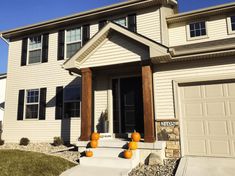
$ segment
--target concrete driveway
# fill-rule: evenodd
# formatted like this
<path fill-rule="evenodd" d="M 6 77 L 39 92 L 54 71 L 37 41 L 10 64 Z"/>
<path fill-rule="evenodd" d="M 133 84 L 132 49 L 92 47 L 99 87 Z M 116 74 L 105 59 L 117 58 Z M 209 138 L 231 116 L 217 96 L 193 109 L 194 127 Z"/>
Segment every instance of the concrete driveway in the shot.
<path fill-rule="evenodd" d="M 205 157 L 198 157 L 186 156 L 182 158 L 179 164 L 176 174 L 176 176 L 234 176 L 235 174 L 235 158 L 225 158 Z"/>

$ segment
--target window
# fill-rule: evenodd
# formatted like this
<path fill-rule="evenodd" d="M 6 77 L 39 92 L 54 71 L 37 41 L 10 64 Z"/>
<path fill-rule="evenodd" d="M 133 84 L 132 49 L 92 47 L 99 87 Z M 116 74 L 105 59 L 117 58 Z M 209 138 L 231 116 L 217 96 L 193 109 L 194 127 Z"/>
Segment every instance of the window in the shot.
<path fill-rule="evenodd" d="M 76 117 L 80 117 L 80 98 L 81 100 L 80 93 L 80 88 L 79 86 L 76 86 L 72 87 L 65 87 L 64 90 L 64 116 L 65 118 Z"/>
<path fill-rule="evenodd" d="M 191 39 L 192 38 L 196 37 L 205 36 L 207 35 L 206 28 L 206 22 L 204 21 L 202 22 L 198 22 L 189 24 L 189 30 Z"/>
<path fill-rule="evenodd" d="M 234 31 L 235 31 L 235 16 L 231 16 L 233 17 L 230 17 L 231 23 L 231 30 Z"/>
<path fill-rule="evenodd" d="M 116 19 L 112 21 L 124 27 L 128 27 L 127 20 L 127 18 L 118 18 L 120 19 Z"/>
<path fill-rule="evenodd" d="M 26 113 L 25 118 L 28 119 L 36 119 L 38 118 L 39 110 L 39 89 L 30 89 L 32 90 L 27 90 L 26 97 Z"/>
<path fill-rule="evenodd" d="M 66 31 L 66 46 L 65 44 L 66 50 L 66 58 L 69 58 L 73 56 L 81 47 L 82 43 L 81 28 L 73 28 L 75 29 L 70 29 Z"/>
<path fill-rule="evenodd" d="M 38 63 L 41 62 L 42 50 L 42 37 L 40 34 L 39 36 L 31 37 L 29 39 L 28 49 L 29 53 L 28 54 L 28 64 Z"/>

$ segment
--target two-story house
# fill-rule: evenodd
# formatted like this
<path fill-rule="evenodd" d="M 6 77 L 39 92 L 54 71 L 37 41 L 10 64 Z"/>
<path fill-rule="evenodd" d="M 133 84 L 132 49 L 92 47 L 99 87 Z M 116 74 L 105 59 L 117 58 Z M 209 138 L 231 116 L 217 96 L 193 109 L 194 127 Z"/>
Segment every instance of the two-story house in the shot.
<path fill-rule="evenodd" d="M 81 141 L 89 141 L 92 131 L 100 131 L 101 122 L 105 119 L 108 123 L 108 133 L 115 138 L 125 138 L 135 130 L 141 133 L 145 143 L 156 143 L 160 141 L 167 141 L 166 156 L 180 156 L 179 147 L 181 143 L 182 155 L 221 156 L 235 156 L 235 80 L 235 61 L 234 57 L 235 31 L 235 3 L 184 13 L 177 13 L 177 0 L 132 0 L 93 10 L 45 22 L 2 32 L 3 37 L 10 40 L 9 52 L 4 137 L 5 142 L 18 142 L 20 138 L 27 137 L 33 142 L 50 142 L 54 136 L 62 136 L 64 140 L 75 142 L 79 139 Z"/>

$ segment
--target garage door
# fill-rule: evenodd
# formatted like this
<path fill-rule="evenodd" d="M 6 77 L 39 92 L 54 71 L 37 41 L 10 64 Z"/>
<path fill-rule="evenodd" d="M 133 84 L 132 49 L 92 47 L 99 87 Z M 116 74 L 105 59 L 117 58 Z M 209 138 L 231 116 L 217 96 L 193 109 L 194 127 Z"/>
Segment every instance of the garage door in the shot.
<path fill-rule="evenodd" d="M 218 82 L 209 82 L 189 84 L 179 84 L 179 89 L 180 113 L 181 117 L 180 118 L 182 127 L 181 136 L 182 142 L 181 142 L 184 155 L 211 156 L 235 157 L 235 81 L 222 81 Z"/>

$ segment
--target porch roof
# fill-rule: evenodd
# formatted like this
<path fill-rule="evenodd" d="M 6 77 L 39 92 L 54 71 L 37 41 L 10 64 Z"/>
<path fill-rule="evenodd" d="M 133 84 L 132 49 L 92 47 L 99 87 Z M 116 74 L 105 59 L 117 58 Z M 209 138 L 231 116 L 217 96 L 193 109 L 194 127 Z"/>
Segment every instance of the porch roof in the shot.
<path fill-rule="evenodd" d="M 104 43 L 103 41 L 109 38 L 116 32 L 121 35 L 133 40 L 149 48 L 149 56 L 152 61 L 153 62 L 157 62 L 154 60 L 169 60 L 171 59 L 171 55 L 168 51 L 168 47 L 165 46 L 159 43 L 145 37 L 141 35 L 130 31 L 124 27 L 121 26 L 112 22 L 110 22 L 101 30 L 85 45 L 73 56 L 69 59 L 63 64 L 63 68 L 69 70 L 80 69 L 82 65 L 98 47 L 102 46 Z"/>

